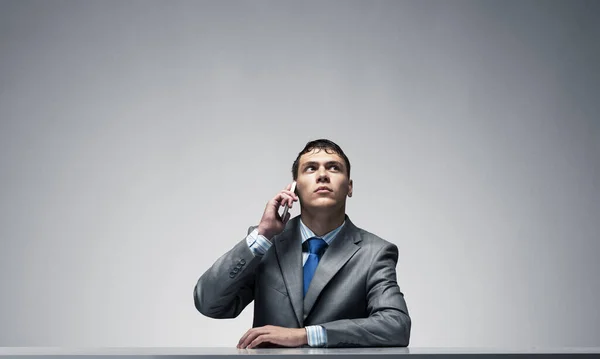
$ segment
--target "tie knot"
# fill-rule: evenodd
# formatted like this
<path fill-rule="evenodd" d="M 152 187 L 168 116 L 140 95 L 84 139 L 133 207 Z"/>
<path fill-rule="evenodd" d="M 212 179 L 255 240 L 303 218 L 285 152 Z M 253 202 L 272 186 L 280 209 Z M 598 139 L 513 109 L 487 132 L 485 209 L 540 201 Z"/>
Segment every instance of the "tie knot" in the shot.
<path fill-rule="evenodd" d="M 307 241 L 308 245 L 309 253 L 313 254 L 317 254 L 319 256 L 321 255 L 325 248 L 326 248 L 327 244 L 323 239 L 317 237 L 313 237 Z"/>

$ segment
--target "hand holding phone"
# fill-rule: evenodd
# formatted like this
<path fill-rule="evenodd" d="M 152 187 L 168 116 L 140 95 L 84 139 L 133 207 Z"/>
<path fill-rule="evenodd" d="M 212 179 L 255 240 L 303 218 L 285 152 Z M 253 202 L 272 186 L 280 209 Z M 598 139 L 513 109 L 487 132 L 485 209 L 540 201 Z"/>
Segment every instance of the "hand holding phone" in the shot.
<path fill-rule="evenodd" d="M 270 240 L 273 236 L 282 232 L 287 222 L 288 212 L 292 201 L 297 201 L 299 197 L 295 194 L 296 182 L 294 182 L 281 191 L 272 199 L 268 202 L 258 227 L 258 233 Z M 278 212 L 283 204 L 284 210 L 281 216 Z"/>

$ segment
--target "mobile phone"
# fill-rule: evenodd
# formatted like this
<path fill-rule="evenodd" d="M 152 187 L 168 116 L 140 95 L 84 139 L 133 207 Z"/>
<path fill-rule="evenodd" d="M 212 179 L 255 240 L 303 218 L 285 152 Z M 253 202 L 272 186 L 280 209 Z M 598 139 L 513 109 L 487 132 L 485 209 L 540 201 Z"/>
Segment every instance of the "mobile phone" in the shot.
<path fill-rule="evenodd" d="M 287 201 L 284 207 L 284 210 L 281 216 L 282 221 L 286 219 L 285 218 L 287 214 L 289 209 L 288 206 Z M 293 181 L 290 190 L 291 192 L 295 193 L 296 185 L 296 181 Z"/>

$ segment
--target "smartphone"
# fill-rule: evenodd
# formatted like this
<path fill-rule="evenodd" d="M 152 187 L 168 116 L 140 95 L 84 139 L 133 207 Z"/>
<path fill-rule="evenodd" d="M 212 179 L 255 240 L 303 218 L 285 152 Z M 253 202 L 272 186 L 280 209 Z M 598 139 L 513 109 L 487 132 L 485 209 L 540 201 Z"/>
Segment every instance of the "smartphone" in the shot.
<path fill-rule="evenodd" d="M 284 220 L 287 214 L 289 209 L 288 206 L 287 201 L 284 207 L 284 210 L 281 216 L 282 221 Z M 293 181 L 290 190 L 291 192 L 295 193 L 296 185 L 296 181 Z"/>

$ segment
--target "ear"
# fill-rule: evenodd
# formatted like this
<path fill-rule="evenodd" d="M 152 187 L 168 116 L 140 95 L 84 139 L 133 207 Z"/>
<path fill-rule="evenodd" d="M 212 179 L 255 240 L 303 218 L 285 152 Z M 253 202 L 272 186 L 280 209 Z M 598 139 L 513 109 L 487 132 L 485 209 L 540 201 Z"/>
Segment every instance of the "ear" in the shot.
<path fill-rule="evenodd" d="M 349 180 L 348 189 L 348 197 L 352 197 L 353 191 L 353 181 L 351 180 Z"/>

